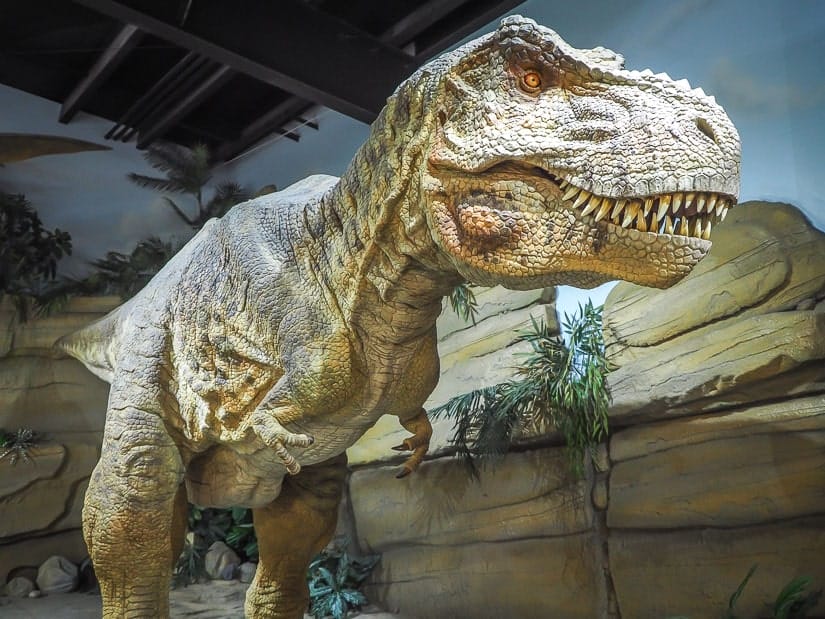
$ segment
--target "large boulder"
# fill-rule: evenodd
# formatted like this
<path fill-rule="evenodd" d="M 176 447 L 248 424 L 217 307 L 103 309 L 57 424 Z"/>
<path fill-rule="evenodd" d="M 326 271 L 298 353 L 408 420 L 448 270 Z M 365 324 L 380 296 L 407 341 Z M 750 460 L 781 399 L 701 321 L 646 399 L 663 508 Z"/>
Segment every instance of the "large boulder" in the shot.
<path fill-rule="evenodd" d="M 712 411 L 778 397 L 825 391 L 825 249 L 825 234 L 813 227 L 799 210 L 785 203 L 747 202 L 733 209 L 725 222 L 713 230 L 713 249 L 688 277 L 668 290 L 657 290 L 624 283 L 617 285 L 607 299 L 604 316 L 606 348 L 611 361 L 619 368 L 609 378 L 614 402 L 612 411 L 616 424 Z"/>
<path fill-rule="evenodd" d="M 43 594 L 67 593 L 75 590 L 79 583 L 79 571 L 78 566 L 63 556 L 56 555 L 49 558 L 42 564 L 38 570 L 36 583 Z"/>

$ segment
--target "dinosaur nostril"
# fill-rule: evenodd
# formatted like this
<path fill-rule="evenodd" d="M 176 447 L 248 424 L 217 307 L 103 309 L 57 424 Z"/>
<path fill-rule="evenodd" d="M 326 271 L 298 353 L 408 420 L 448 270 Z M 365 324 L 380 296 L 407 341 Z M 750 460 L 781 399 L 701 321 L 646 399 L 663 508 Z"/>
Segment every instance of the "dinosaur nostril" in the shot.
<path fill-rule="evenodd" d="M 696 119 L 696 124 L 698 129 L 714 143 L 718 143 L 716 135 L 709 123 L 705 119 L 700 117 Z"/>

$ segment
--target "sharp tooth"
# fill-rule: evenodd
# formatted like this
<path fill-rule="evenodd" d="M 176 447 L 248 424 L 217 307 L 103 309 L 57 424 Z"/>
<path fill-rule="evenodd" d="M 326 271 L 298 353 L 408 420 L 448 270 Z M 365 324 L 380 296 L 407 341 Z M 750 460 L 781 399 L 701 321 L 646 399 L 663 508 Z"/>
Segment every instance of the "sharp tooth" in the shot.
<path fill-rule="evenodd" d="M 717 202 L 716 207 L 716 209 L 715 209 L 717 216 L 720 216 L 724 210 L 725 211 L 728 208 L 725 201 L 721 199 Z"/>
<path fill-rule="evenodd" d="M 654 198 L 650 197 L 651 198 L 645 198 L 644 202 L 643 211 L 643 217 L 646 218 L 650 212 L 653 206 Z"/>
<path fill-rule="evenodd" d="M 648 228 L 646 218 L 643 216 L 638 218 L 637 223 L 637 228 L 639 231 L 646 232 L 648 231 Z"/>
<path fill-rule="evenodd" d="M 573 207 L 577 208 L 581 205 L 588 200 L 591 195 L 587 191 L 582 189 L 581 192 L 574 202 Z"/>
<path fill-rule="evenodd" d="M 587 205 L 582 211 L 582 215 L 585 216 L 591 214 L 599 206 L 600 202 L 599 200 L 591 200 Z"/>
<path fill-rule="evenodd" d="M 704 229 L 702 237 L 705 240 L 709 240 L 711 232 L 712 224 L 711 220 L 708 220 Z"/>
<path fill-rule="evenodd" d="M 673 194 L 673 200 L 672 204 L 671 211 L 675 216 L 679 212 L 680 206 L 681 208 L 683 194 L 679 193 Z"/>
<path fill-rule="evenodd" d="M 696 202 L 697 206 L 697 213 L 701 214 L 705 209 L 706 201 L 705 197 L 701 194 L 698 197 Z"/>
<path fill-rule="evenodd" d="M 569 184 L 566 180 L 562 179 L 559 182 L 560 189 L 561 188 L 563 188 Z"/>
<path fill-rule="evenodd" d="M 678 233 L 683 236 L 689 236 L 689 228 L 688 224 L 687 217 L 681 217 L 678 228 L 679 232 Z"/>
<path fill-rule="evenodd" d="M 608 200 L 604 200 L 601 205 L 599 210 L 595 217 L 595 221 L 597 222 L 606 217 L 610 209 L 610 204 Z"/>
<path fill-rule="evenodd" d="M 673 222 L 670 216 L 666 216 L 665 219 L 664 229 L 667 234 L 673 234 L 674 232 L 674 227 Z"/>
<path fill-rule="evenodd" d="M 580 189 L 574 186 L 570 186 L 563 195 L 562 200 L 567 201 L 574 197 L 578 192 L 579 194 Z"/>
<path fill-rule="evenodd" d="M 687 210 L 693 203 L 695 199 L 696 195 L 696 194 L 692 192 L 685 194 L 685 202 L 684 206 Z"/>
<path fill-rule="evenodd" d="M 715 208 L 716 208 L 718 195 L 714 193 L 711 193 L 708 198 L 707 203 L 706 209 L 708 213 L 713 213 Z M 715 214 L 719 215 L 719 211 Z"/>
<path fill-rule="evenodd" d="M 611 219 L 617 219 L 621 214 L 627 204 L 627 200 L 617 200 L 611 214 Z M 607 198 L 604 200 L 608 200 Z"/>
<path fill-rule="evenodd" d="M 660 222 L 667 213 L 670 206 L 671 200 L 671 196 L 669 195 L 660 196 L 658 209 L 657 214 L 657 220 Z"/>
<path fill-rule="evenodd" d="M 639 212 L 639 206 L 638 202 L 634 201 L 629 204 L 625 210 L 625 215 L 621 225 L 624 227 L 629 227 L 633 220 L 635 219 Z"/>
<path fill-rule="evenodd" d="M 728 209 L 723 207 L 722 211 L 720 217 L 719 215 L 720 222 L 724 221 L 728 211 Z"/>
<path fill-rule="evenodd" d="M 703 231 L 702 222 L 702 217 L 697 217 L 693 233 L 693 237 L 694 236 L 698 238 L 702 238 Z"/>

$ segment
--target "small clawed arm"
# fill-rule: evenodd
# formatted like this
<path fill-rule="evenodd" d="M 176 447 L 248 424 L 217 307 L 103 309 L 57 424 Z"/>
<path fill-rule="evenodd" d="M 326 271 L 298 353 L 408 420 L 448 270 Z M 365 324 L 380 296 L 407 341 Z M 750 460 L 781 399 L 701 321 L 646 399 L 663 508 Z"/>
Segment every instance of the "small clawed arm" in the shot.
<path fill-rule="evenodd" d="M 417 469 L 429 449 L 429 445 L 432 434 L 432 427 L 425 411 L 423 407 L 417 416 L 401 421 L 402 426 L 414 435 L 404 440 L 401 445 L 391 448 L 396 451 L 411 451 L 413 452 L 403 465 L 396 477 L 401 478 L 405 477 Z"/>

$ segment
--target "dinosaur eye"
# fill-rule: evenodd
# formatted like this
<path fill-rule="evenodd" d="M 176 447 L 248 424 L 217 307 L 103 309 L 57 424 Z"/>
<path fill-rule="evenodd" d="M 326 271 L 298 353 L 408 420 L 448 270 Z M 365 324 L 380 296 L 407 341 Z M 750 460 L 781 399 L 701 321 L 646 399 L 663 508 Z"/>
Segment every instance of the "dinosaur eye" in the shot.
<path fill-rule="evenodd" d="M 521 77 L 521 85 L 524 90 L 531 93 L 538 91 L 541 87 L 542 83 L 541 75 L 537 71 L 531 70 L 525 72 Z"/>

